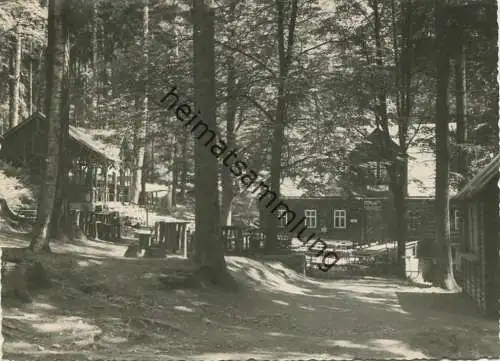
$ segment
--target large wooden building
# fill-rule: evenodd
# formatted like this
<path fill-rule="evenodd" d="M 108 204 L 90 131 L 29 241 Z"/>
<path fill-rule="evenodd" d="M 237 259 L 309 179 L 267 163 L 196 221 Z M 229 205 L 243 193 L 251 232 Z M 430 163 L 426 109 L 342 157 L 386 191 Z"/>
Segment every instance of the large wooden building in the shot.
<path fill-rule="evenodd" d="M 395 223 L 394 208 L 389 198 L 347 197 L 282 197 L 283 202 L 296 213 L 296 220 L 305 217 L 304 222 L 308 230 L 302 234 L 306 235 L 313 232 L 325 239 L 332 240 L 349 240 L 363 243 L 376 241 L 391 240 Z M 407 198 L 408 240 L 432 240 L 435 236 L 434 200 L 430 198 Z M 461 218 L 461 211 L 457 203 L 453 199 L 451 202 L 450 221 L 452 239 L 458 245 L 460 240 Z M 285 230 L 288 220 L 286 213 L 278 222 L 281 229 Z"/>
<path fill-rule="evenodd" d="M 282 185 L 282 200 L 297 214 L 297 218 L 304 216 L 308 231 L 320 235 L 325 239 L 364 242 L 393 240 L 396 217 L 389 187 L 388 166 L 388 159 L 393 159 L 398 148 L 396 143 L 392 141 L 391 154 L 384 154 L 384 149 L 379 146 L 383 141 L 383 135 L 379 127 L 367 132 L 367 136 L 349 150 L 349 165 L 337 184 L 333 179 L 329 187 L 330 191 L 318 190 L 318 194 L 302 193 L 298 190 L 297 184 Z M 416 144 L 408 149 L 408 193 L 407 197 L 408 241 L 431 241 L 435 238 L 434 191 L 435 157 L 431 149 L 420 144 Z M 453 199 L 450 213 L 452 237 L 455 247 L 459 246 L 461 211 Z M 279 222 L 282 229 L 287 221 L 283 217 Z"/>
<path fill-rule="evenodd" d="M 498 319 L 499 314 L 500 278 L 500 271 L 499 250 L 500 244 L 499 225 L 500 221 L 499 212 L 499 194 L 498 183 L 499 179 L 500 153 L 483 169 L 457 194 L 456 198 L 461 204 L 464 216 L 464 223 L 460 253 L 460 267 L 463 289 L 466 294 L 470 295 L 484 314 L 492 318 Z"/>

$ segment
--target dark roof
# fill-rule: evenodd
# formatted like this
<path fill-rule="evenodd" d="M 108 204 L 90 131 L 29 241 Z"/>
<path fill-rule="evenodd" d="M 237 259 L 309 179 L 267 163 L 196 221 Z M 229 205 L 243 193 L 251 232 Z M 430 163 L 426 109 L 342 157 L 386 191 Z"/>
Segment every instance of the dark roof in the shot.
<path fill-rule="evenodd" d="M 82 128 L 75 127 L 70 125 L 69 128 L 69 134 L 70 138 L 91 153 L 98 157 L 114 163 L 119 162 L 119 158 L 112 152 L 105 149 L 114 146 L 105 144 L 97 140 L 91 135 L 89 130 Z M 2 135 L 3 139 L 10 137 L 28 124 L 37 119 L 44 121 L 46 121 L 45 115 L 39 112 L 36 112 L 14 127 L 10 129 Z"/>
<path fill-rule="evenodd" d="M 385 141 L 384 133 L 381 129 L 377 127 L 371 133 L 367 135 L 365 139 L 358 143 L 350 154 L 350 156 L 358 159 L 373 160 L 383 160 L 389 158 L 399 151 L 399 147 L 397 143 L 391 138 L 390 149 L 387 149 L 384 147 Z"/>
<path fill-rule="evenodd" d="M 69 130 L 70 139 L 71 138 L 89 151 L 97 155 L 102 158 L 115 163 L 119 162 L 119 154 L 116 154 L 117 152 L 116 146 L 105 144 L 97 140 L 84 128 L 75 127 L 70 125 Z"/>
<path fill-rule="evenodd" d="M 460 199 L 465 199 L 470 198 L 480 191 L 493 179 L 499 174 L 500 162 L 500 154 L 499 154 L 487 165 L 468 183 L 465 186 L 456 196 L 455 198 Z"/>

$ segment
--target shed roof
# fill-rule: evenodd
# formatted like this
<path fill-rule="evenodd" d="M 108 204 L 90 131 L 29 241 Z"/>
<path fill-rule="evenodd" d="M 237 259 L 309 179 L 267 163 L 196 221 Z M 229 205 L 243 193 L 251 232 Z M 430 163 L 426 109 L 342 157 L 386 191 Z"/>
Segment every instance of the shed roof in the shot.
<path fill-rule="evenodd" d="M 499 174 L 500 162 L 500 154 L 498 154 L 477 174 L 473 178 L 470 182 L 466 184 L 464 188 L 457 194 L 455 198 L 460 199 L 467 199 L 472 197 L 484 188 L 495 176 Z"/>

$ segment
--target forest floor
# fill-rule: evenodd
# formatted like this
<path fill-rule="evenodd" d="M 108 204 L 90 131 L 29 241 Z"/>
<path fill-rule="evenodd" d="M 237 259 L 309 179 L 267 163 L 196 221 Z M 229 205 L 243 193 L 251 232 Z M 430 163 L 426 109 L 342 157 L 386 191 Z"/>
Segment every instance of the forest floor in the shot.
<path fill-rule="evenodd" d="M 427 358 L 474 358 L 500 355 L 498 324 L 481 317 L 470 301 L 460 295 L 447 293 L 439 289 L 414 287 L 399 280 L 369 277 L 341 280 L 322 280 L 306 279 L 278 262 L 253 260 L 241 257 L 227 257 L 228 267 L 241 286 L 238 292 L 228 292 L 217 289 L 171 289 L 160 281 L 160 277 L 170 277 L 179 272 L 193 270 L 189 261 L 172 257 L 165 260 L 122 258 L 126 246 L 100 242 L 85 241 L 78 244 L 52 244 L 53 254 L 42 256 L 42 262 L 52 282 L 51 288 L 32 294 L 33 302 L 8 304 L 7 299 L 3 300 L 2 327 L 4 339 L 4 360 L 168 360 L 270 359 Z M 28 244 L 24 236 L 0 232 L 0 245 L 4 247 L 23 246 Z"/>

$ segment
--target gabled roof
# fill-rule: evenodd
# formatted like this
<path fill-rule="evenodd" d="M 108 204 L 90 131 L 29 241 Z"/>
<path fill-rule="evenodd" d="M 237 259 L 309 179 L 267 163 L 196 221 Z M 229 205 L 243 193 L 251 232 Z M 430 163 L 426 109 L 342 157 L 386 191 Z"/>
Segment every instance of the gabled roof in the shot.
<path fill-rule="evenodd" d="M 119 153 L 119 149 L 115 146 L 111 144 L 106 144 L 98 140 L 95 136 L 91 130 L 84 128 L 77 127 L 69 125 L 69 132 L 70 138 L 77 142 L 91 152 L 114 163 L 120 163 Z"/>
<path fill-rule="evenodd" d="M 491 162 L 484 167 L 479 173 L 474 176 L 472 180 L 468 183 L 465 186 L 456 196 L 457 199 L 467 199 L 472 197 L 484 188 L 492 179 L 499 174 L 500 162 L 500 154 L 499 154 L 493 158 Z"/>
<path fill-rule="evenodd" d="M 69 133 L 70 139 L 74 141 L 91 153 L 97 157 L 115 163 L 120 162 L 119 153 L 119 149 L 111 144 L 106 144 L 97 139 L 95 132 L 91 129 L 81 128 L 70 125 L 69 128 Z M 3 135 L 3 140 L 11 137 L 21 129 L 37 119 L 43 122 L 47 120 L 46 116 L 40 112 L 36 112 L 17 125 L 17 126 L 10 129 L 5 133 Z"/>

